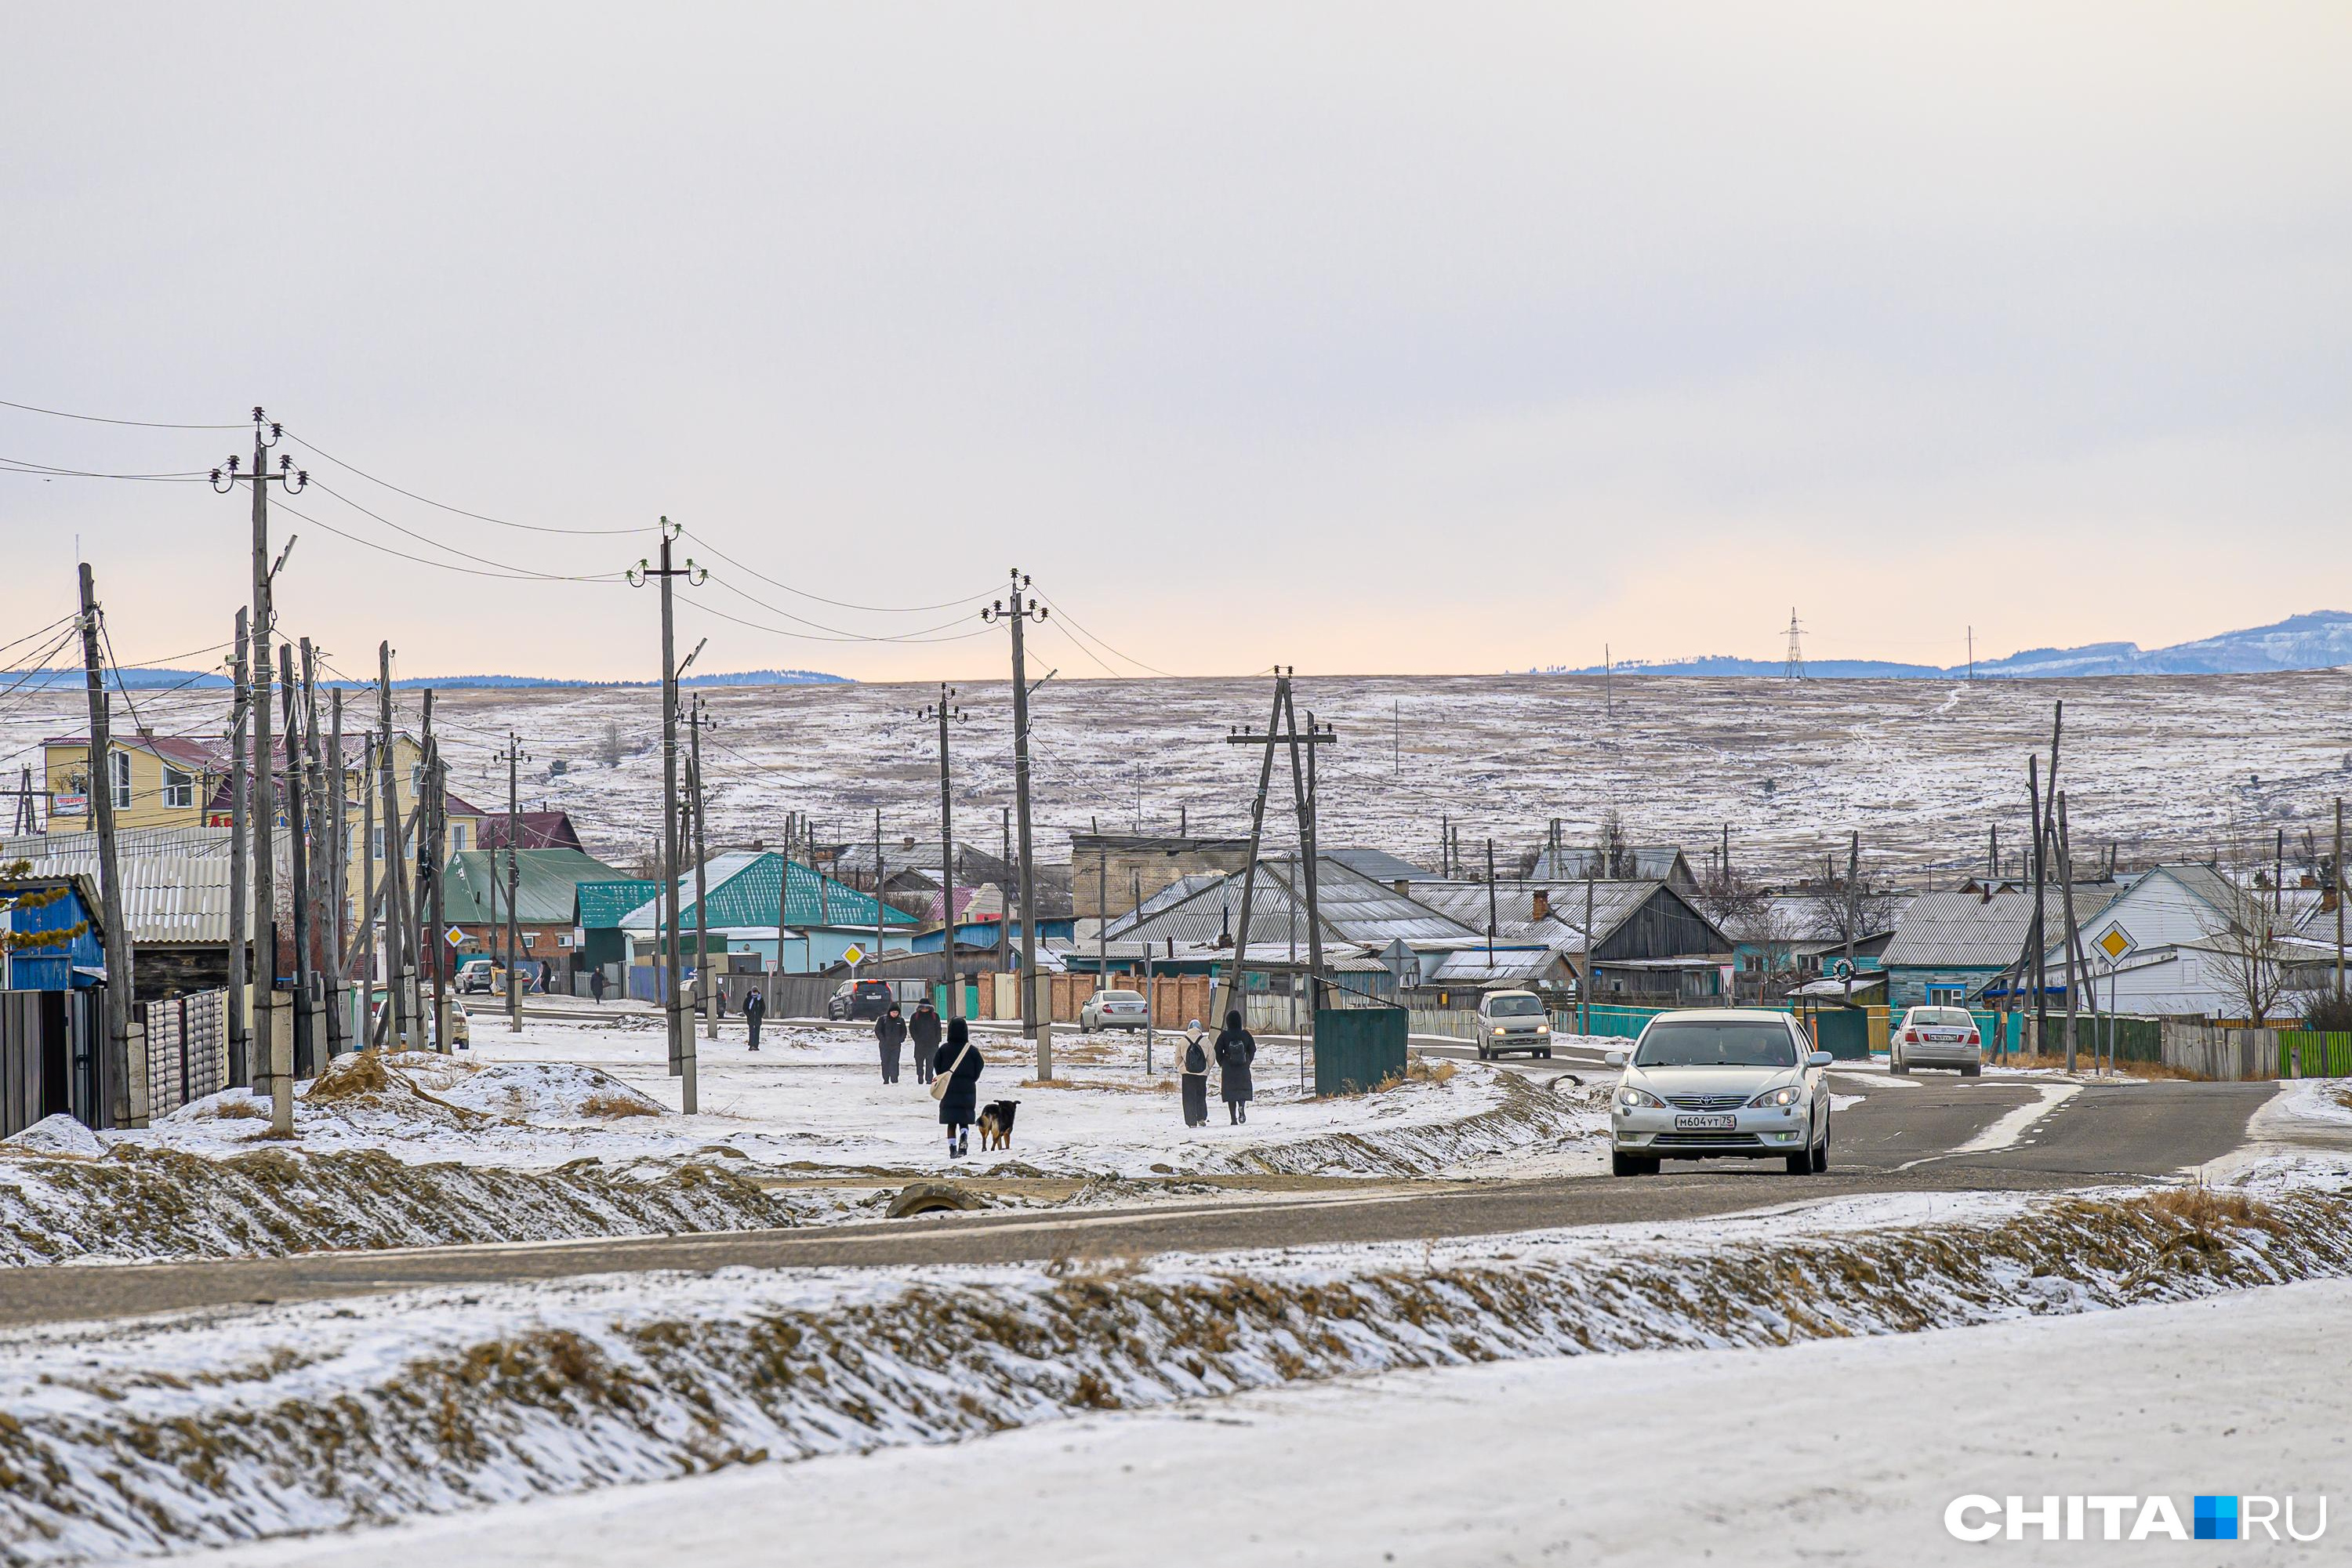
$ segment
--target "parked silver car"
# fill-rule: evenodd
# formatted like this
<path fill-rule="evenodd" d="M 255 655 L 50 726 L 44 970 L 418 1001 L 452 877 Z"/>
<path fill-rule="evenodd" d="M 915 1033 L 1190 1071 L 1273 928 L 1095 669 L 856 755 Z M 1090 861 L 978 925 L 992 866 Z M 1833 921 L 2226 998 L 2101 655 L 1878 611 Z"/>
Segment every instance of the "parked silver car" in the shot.
<path fill-rule="evenodd" d="M 1903 1075 L 1918 1067 L 1955 1068 L 1966 1078 L 1980 1075 L 1983 1058 L 1981 1037 L 1974 1016 L 1962 1007 L 1921 1005 L 1910 1008 L 1890 1035 L 1890 1071 Z"/>
<path fill-rule="evenodd" d="M 1142 993 L 1124 990 L 1097 991 L 1081 1005 L 1080 1028 L 1090 1031 L 1118 1028 L 1131 1031 L 1141 1030 L 1147 1027 L 1149 1005 Z"/>
<path fill-rule="evenodd" d="M 1624 1070 L 1612 1097 L 1612 1173 L 1621 1176 L 1657 1173 L 1664 1159 L 1783 1158 L 1790 1173 L 1822 1173 L 1829 1168 L 1831 1110 L 1826 1072 L 1833 1058 L 1816 1049 L 1790 1015 L 1765 1010 L 1725 1009 L 1668 1012 L 1654 1016 L 1630 1052 L 1612 1051 L 1606 1059 Z"/>
<path fill-rule="evenodd" d="M 1477 1010 L 1478 1058 L 1489 1060 L 1507 1051 L 1524 1051 L 1541 1058 L 1550 1058 L 1552 1039 L 1549 1014 L 1540 997 L 1529 990 L 1497 990 L 1482 994 Z"/>

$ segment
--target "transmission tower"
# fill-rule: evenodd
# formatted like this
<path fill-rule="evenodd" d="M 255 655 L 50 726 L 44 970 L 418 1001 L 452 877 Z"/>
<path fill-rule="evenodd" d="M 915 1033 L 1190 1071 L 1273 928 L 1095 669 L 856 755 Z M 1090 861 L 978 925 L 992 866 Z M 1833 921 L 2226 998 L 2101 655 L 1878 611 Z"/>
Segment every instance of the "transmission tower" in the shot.
<path fill-rule="evenodd" d="M 1784 677 L 1792 681 L 1802 679 L 1805 675 L 1804 661 L 1801 649 L 1801 627 L 1793 606 L 1788 630 L 1788 640 Z"/>

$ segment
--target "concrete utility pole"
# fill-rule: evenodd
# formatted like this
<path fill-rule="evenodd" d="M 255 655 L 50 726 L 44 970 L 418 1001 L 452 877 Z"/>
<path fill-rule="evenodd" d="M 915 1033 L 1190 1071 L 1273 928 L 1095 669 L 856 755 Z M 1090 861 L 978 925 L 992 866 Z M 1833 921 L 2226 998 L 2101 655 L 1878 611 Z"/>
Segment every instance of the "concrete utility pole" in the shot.
<path fill-rule="evenodd" d="M 329 774 L 331 794 L 329 813 L 328 940 L 325 975 L 331 978 L 334 993 L 329 999 L 329 1057 L 347 1048 L 352 1033 L 351 992 L 345 978 L 345 942 L 349 882 L 348 868 L 347 772 L 342 751 L 342 689 L 336 686 L 330 690 Z"/>
<path fill-rule="evenodd" d="M 2030 961 L 2021 967 L 2030 973 L 2034 991 L 2033 1003 L 2036 1055 L 2047 1054 L 2046 951 L 2046 837 L 2038 778 L 2038 758 L 2029 755 L 2029 794 L 2033 838 L 2030 871 L 2033 882 L 2034 904 L 2030 924 L 2029 944 Z"/>
<path fill-rule="evenodd" d="M 697 1111 L 697 1072 L 694 1044 L 680 995 L 679 825 L 677 728 L 678 689 L 675 646 L 672 580 L 682 575 L 697 585 L 709 575 L 688 557 L 682 567 L 672 565 L 672 545 L 680 530 L 663 516 L 657 569 L 643 558 L 627 574 L 632 585 L 642 586 L 650 579 L 658 579 L 660 600 L 664 773 L 664 849 L 667 996 L 666 1014 L 671 1075 L 683 1077 L 683 1110 L 690 1115 Z"/>
<path fill-rule="evenodd" d="M 310 1019 L 310 1050 L 302 1069 L 315 1077 L 332 1057 L 332 1024 L 326 994 L 325 963 L 332 945 L 327 934 L 331 917 L 326 879 L 332 854 L 326 838 L 323 773 L 315 676 L 315 651 L 310 637 L 299 639 L 299 678 L 300 682 L 303 749 L 304 797 L 308 804 L 306 831 L 309 962 L 303 998 Z"/>
<path fill-rule="evenodd" d="M 1590 995 L 1594 960 L 1593 923 L 1594 912 L 1594 857 L 1588 857 L 1586 861 L 1585 904 L 1582 938 L 1584 963 L 1579 984 L 1580 1032 L 1590 1037 L 1591 1006 Z"/>
<path fill-rule="evenodd" d="M 1013 965 L 1010 944 L 1010 929 L 1011 910 L 1013 896 L 1000 878 L 999 889 L 1005 906 L 1000 912 L 998 942 L 999 972 L 1009 972 Z M 1013 865 L 1010 807 L 1000 807 L 1001 856 L 999 865 L 1003 871 L 1009 872 Z"/>
<path fill-rule="evenodd" d="M 953 703 L 957 689 L 942 682 L 938 703 L 917 712 L 919 718 L 935 717 L 938 721 L 940 791 L 941 868 L 943 942 L 941 973 L 947 1005 L 945 1016 L 951 1018 L 963 1015 L 962 987 L 957 983 L 955 944 L 955 861 L 953 843 L 950 752 L 950 718 L 963 719 L 963 710 Z"/>
<path fill-rule="evenodd" d="M 520 942 L 519 900 L 519 763 L 522 759 L 518 735 L 511 729 L 503 756 L 509 773 L 509 795 L 506 817 L 506 943 L 508 953 L 506 971 L 506 1000 L 510 1034 L 521 1031 L 520 999 L 518 969 Z M 487 869 L 494 881 L 497 871 L 494 857 Z"/>
<path fill-rule="evenodd" d="M 247 671 L 247 612 L 240 606 L 236 618 L 235 651 L 230 658 L 236 685 L 231 732 L 230 960 L 226 1002 L 229 1039 L 228 1081 L 240 1087 L 251 1083 L 248 1008 L 250 894 L 247 852 L 249 771 L 247 728 L 250 715 L 250 683 Z"/>
<path fill-rule="evenodd" d="M 696 692 L 689 738 L 691 787 L 689 793 L 696 883 L 698 976 L 697 994 L 703 1014 L 706 1037 L 714 1040 L 718 1037 L 719 987 L 710 968 L 706 881 L 709 855 L 705 826 L 704 777 L 699 758 L 699 733 L 710 722 L 702 693 Z"/>
<path fill-rule="evenodd" d="M 252 1033 L 263 1042 L 260 1049 L 248 1052 L 249 1063 L 257 1070 L 264 1060 L 276 1064 L 275 984 L 278 956 L 274 850 L 277 816 L 274 789 L 278 755 L 272 744 L 270 634 L 276 626 L 271 595 L 274 577 L 293 545 L 292 536 L 274 564 L 268 556 L 268 486 L 275 481 L 289 494 L 299 493 L 307 485 L 307 471 L 292 469 L 289 458 L 281 455 L 277 474 L 268 470 L 267 453 L 283 433 L 278 424 L 265 424 L 264 409 L 257 405 L 251 413 L 255 428 L 251 471 L 240 472 L 241 458 L 234 454 L 210 474 L 215 492 L 227 493 L 241 480 L 251 487 L 252 648 L 248 665 L 249 700 L 254 719 L 252 829 L 254 837 L 253 900 L 256 949 Z M 291 1135 L 290 1083 L 281 1093 L 273 1088 L 273 1103 L 284 1102 L 274 1130 Z"/>
<path fill-rule="evenodd" d="M 2344 802 L 2337 796 L 2335 805 L 2332 881 L 2335 897 L 2336 938 L 2335 983 L 2339 1006 L 2346 998 L 2346 922 L 2345 917 L 2346 884 L 2344 857 Z"/>
<path fill-rule="evenodd" d="M 361 852 L 362 862 L 362 899 L 354 937 L 352 967 L 356 973 L 362 1003 L 362 1048 L 366 1048 L 373 1035 L 373 1021 L 367 1016 L 375 980 L 374 947 L 377 915 L 377 882 L 374 843 L 376 813 L 373 782 L 377 740 L 372 731 L 363 732 L 361 761 L 358 776 L 362 809 Z"/>
<path fill-rule="evenodd" d="M 285 749 L 285 805 L 289 843 L 289 886 L 295 953 L 295 996 L 292 1024 L 292 1049 L 287 1088 L 290 1098 L 291 1081 L 306 1070 L 314 1071 L 311 1005 L 313 953 L 309 921 L 310 897 L 301 770 L 298 751 L 301 724 L 298 681 L 293 664 L 294 647 L 281 640 L 278 647 L 282 693 Z"/>
<path fill-rule="evenodd" d="M 114 781 L 109 705 L 100 652 L 100 624 L 91 569 L 86 562 L 79 564 L 80 621 L 90 733 L 90 807 L 98 834 L 103 949 L 107 970 L 104 1007 L 108 1043 L 101 1072 L 97 1075 L 88 1110 L 95 1121 L 115 1127 L 144 1127 L 148 1121 L 143 1049 L 134 1055 L 131 1048 L 132 953 L 124 921 L 125 907 L 116 847 Z"/>
<path fill-rule="evenodd" d="M 877 805 L 875 811 L 874 844 L 876 867 L 873 892 L 875 910 L 875 936 L 873 956 L 877 963 L 882 956 L 885 932 L 885 916 L 882 894 L 886 879 L 882 837 L 882 810 Z"/>
<path fill-rule="evenodd" d="M 1490 982 L 1495 963 L 1495 939 L 1497 921 L 1497 894 L 1495 883 L 1495 866 L 1492 837 L 1488 837 L 1485 841 L 1485 847 L 1489 919 L 1486 933 L 1486 957 Z"/>
<path fill-rule="evenodd" d="M 387 1042 L 394 1051 L 410 1048 L 414 1024 L 409 1014 L 409 963 L 404 947 L 415 928 L 408 917 L 409 905 L 405 896 L 404 862 L 407 854 L 398 806 L 394 768 L 395 737 L 389 644 L 383 641 L 379 647 L 379 704 L 378 789 L 385 844 L 384 936 L 387 1000 L 385 1013 Z"/>
<path fill-rule="evenodd" d="M 1005 620 L 1010 624 L 1015 763 L 1015 808 L 1018 816 L 1019 856 L 1018 879 L 1021 928 L 1021 997 L 1024 1031 L 1036 1037 L 1036 1077 L 1041 1082 L 1052 1079 L 1051 1020 L 1037 994 L 1040 977 L 1036 966 L 1036 917 L 1028 740 L 1028 702 L 1030 691 L 1025 672 L 1024 629 L 1031 617 L 1041 623 L 1050 617 L 1047 606 L 1024 603 L 1024 594 L 1031 580 L 1015 567 L 1011 574 L 1010 604 L 999 600 L 981 614 L 985 621 Z"/>

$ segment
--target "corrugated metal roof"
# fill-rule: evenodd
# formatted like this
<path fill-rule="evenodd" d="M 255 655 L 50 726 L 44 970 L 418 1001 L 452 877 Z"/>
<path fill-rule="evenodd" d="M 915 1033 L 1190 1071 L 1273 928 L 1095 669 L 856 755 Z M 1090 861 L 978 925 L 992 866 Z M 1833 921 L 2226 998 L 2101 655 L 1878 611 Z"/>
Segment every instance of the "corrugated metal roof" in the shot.
<path fill-rule="evenodd" d="M 1908 907 L 1884 956 L 1885 966 L 1998 968 L 2018 960 L 2033 915 L 2034 897 L 2030 890 L 1993 893 L 1989 901 L 1979 893 L 1940 892 L 1919 895 Z"/>
<path fill-rule="evenodd" d="M 711 858 L 705 865 L 703 873 L 711 929 L 765 928 L 779 923 L 779 878 L 783 883 L 782 921 L 791 927 L 873 927 L 877 909 L 874 898 L 773 852 L 740 851 Z M 660 897 L 652 896 L 621 920 L 622 928 L 633 931 L 660 930 Z M 692 872 L 679 878 L 680 928 L 692 929 L 698 922 Z M 893 908 L 885 913 L 885 925 L 905 927 L 920 923 L 914 917 Z"/>
<path fill-rule="evenodd" d="M 1556 855 L 1548 850 L 1539 854 L 1530 879 L 1540 882 L 1581 880 L 1591 870 L 1599 879 L 1612 868 L 1601 861 L 1598 848 L 1568 847 Z M 1678 868 L 1686 874 L 1688 868 L 1679 846 L 1672 845 L 1627 846 L 1623 853 L 1631 857 L 1631 879 L 1666 881 L 1676 879 Z"/>
<path fill-rule="evenodd" d="M 1459 921 L 1326 856 L 1318 858 L 1318 901 L 1324 942 L 1356 942 L 1377 949 L 1391 941 L 1441 941 L 1475 934 Z M 1211 878 L 1206 884 L 1117 934 L 1155 942 L 1214 942 L 1239 915 L 1242 879 L 1239 873 Z M 1296 910 L 1297 939 L 1303 951 L 1308 939 L 1303 890 L 1295 888 L 1300 868 L 1295 860 L 1269 858 L 1260 860 L 1247 939 L 1253 946 L 1279 942 L 1286 952 Z"/>
<path fill-rule="evenodd" d="M 1539 936 L 1555 952 L 1578 954 L 1584 952 L 1585 883 L 1580 880 L 1561 883 L 1499 882 L 1493 889 L 1498 920 L 1497 933 Z M 1666 883 L 1655 879 L 1592 881 L 1592 926 L 1600 940 L 1604 940 Z M 1424 883 L 1415 888 L 1415 897 L 1483 934 L 1486 924 L 1488 887 L 1482 882 Z M 1537 891 L 1547 894 L 1549 913 L 1538 921 L 1532 911 Z"/>
<path fill-rule="evenodd" d="M 618 876 L 616 869 L 581 851 L 562 847 L 515 851 L 515 918 L 525 924 L 572 924 L 580 885 L 609 881 Z M 453 855 L 446 869 L 442 891 L 445 919 L 460 925 L 483 923 L 507 918 L 508 852 L 472 849 Z"/>
<path fill-rule="evenodd" d="M 125 917 L 131 942 L 164 945 L 228 942 L 229 933 L 229 830 L 205 828 L 125 829 L 117 835 L 117 859 L 122 874 Z M 84 876 L 95 890 L 99 883 L 97 837 L 94 832 L 13 838 L 0 842 L 0 863 L 30 862 L 34 876 Z M 289 835 L 282 829 L 274 836 L 281 882 L 290 865 Z"/>
<path fill-rule="evenodd" d="M 1342 847 L 1318 850 L 1320 857 L 1335 860 L 1361 874 L 1383 882 L 1391 883 L 1401 880 L 1416 883 L 1431 879 L 1434 874 L 1427 869 L 1381 849 L 1367 847 Z"/>
<path fill-rule="evenodd" d="M 1112 919 L 1107 931 L 1108 940 L 1116 941 L 1129 934 L 1139 922 L 1173 906 L 1225 879 L 1224 873 L 1206 872 L 1181 877 L 1145 898 L 1137 909 Z"/>
<path fill-rule="evenodd" d="M 663 885 L 657 880 L 623 878 L 583 881 L 577 884 L 575 921 L 584 930 L 604 930 L 618 928 L 627 914 L 658 894 Z"/>

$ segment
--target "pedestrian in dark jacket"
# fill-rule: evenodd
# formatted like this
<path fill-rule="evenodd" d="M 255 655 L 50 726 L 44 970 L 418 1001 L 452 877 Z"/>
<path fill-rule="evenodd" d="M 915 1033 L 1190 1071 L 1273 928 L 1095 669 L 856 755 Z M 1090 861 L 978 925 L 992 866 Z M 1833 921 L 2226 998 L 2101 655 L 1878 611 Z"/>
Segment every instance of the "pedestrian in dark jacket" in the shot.
<path fill-rule="evenodd" d="M 879 1047 L 883 1081 L 887 1084 L 898 1082 L 901 1047 L 906 1038 L 908 1028 L 895 1003 L 877 1022 L 875 1030 Z"/>
<path fill-rule="evenodd" d="M 761 1025 L 764 1016 L 764 1000 L 761 989 L 752 989 L 746 994 L 743 1010 L 749 1034 L 749 1049 L 758 1051 Z"/>
<path fill-rule="evenodd" d="M 934 1058 L 942 1039 L 942 1021 L 930 1002 L 927 999 L 919 1004 L 908 1026 L 913 1059 L 919 1082 L 929 1084 L 934 1076 Z"/>
<path fill-rule="evenodd" d="M 1186 1127 L 1197 1127 L 1207 1123 L 1207 1078 L 1210 1062 L 1209 1049 L 1200 1020 L 1192 1019 L 1188 1023 L 1186 1039 L 1181 1057 L 1180 1078 L 1183 1118 Z"/>
<path fill-rule="evenodd" d="M 1256 1050 L 1254 1037 L 1243 1027 L 1240 1011 L 1228 1011 L 1225 1026 L 1215 1041 L 1214 1055 L 1221 1070 L 1221 1090 L 1234 1125 L 1246 1122 L 1246 1104 L 1254 1098 L 1251 1067 Z"/>
<path fill-rule="evenodd" d="M 590 984 L 592 994 L 594 1003 L 601 1006 L 604 1001 L 606 984 L 606 981 L 604 970 L 600 967 L 592 971 Z"/>
<path fill-rule="evenodd" d="M 950 1019 L 945 1042 L 940 1047 L 933 1062 L 935 1073 L 948 1079 L 939 1100 L 939 1121 L 946 1127 L 950 1157 L 961 1157 L 968 1152 L 969 1131 L 977 1112 L 976 1081 L 985 1067 L 980 1050 L 970 1043 L 968 1026 L 962 1018 Z"/>

